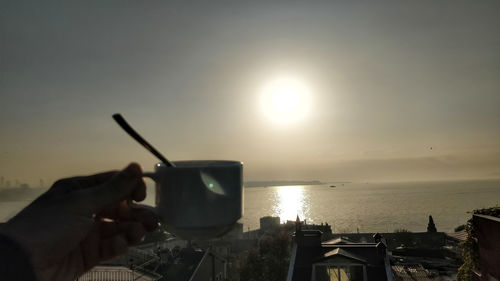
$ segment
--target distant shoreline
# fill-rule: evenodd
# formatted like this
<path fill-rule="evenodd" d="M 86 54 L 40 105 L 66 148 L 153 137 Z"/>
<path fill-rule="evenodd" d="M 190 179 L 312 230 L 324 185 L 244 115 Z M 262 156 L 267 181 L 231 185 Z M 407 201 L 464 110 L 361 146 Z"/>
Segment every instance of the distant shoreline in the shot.
<path fill-rule="evenodd" d="M 46 191 L 47 191 L 47 188 L 9 188 L 7 189 L 1 189 L 0 192 L 0 202 L 5 202 L 22 201 L 33 200 L 39 196 Z"/>
<path fill-rule="evenodd" d="M 306 185 L 323 185 L 327 184 L 322 182 L 315 180 L 311 181 L 249 181 L 244 183 L 244 187 L 247 188 L 259 187 L 274 186 L 285 186 Z"/>

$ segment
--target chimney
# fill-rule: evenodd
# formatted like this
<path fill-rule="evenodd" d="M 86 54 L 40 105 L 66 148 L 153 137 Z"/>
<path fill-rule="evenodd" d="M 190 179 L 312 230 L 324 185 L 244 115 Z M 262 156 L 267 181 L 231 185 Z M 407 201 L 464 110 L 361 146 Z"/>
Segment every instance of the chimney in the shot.
<path fill-rule="evenodd" d="M 298 247 L 321 247 L 321 242 L 322 232 L 318 230 L 300 230 L 295 233 L 295 240 L 297 244 Z"/>

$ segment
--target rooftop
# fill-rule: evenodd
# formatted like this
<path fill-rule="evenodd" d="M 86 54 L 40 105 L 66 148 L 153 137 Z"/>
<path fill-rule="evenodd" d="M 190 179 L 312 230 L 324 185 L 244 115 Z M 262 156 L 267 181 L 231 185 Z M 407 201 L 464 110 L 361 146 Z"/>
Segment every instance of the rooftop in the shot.
<path fill-rule="evenodd" d="M 500 207 L 491 207 L 493 208 L 489 208 L 474 210 L 474 214 L 481 215 L 486 215 L 495 217 L 500 218 Z"/>
<path fill-rule="evenodd" d="M 440 276 L 430 271 L 425 269 L 422 265 L 418 264 L 413 265 L 392 265 L 392 269 L 394 277 L 394 281 L 430 281 L 441 280 Z"/>
<path fill-rule="evenodd" d="M 377 280 L 389 280 L 391 274 L 384 240 L 379 236 L 371 243 L 356 243 L 344 238 L 338 238 L 321 243 L 321 232 L 317 231 L 305 230 L 298 229 L 295 234 L 290 265 L 287 281 L 309 281 L 315 278 L 327 278 L 332 274 L 346 274 L 351 276 L 353 280 L 363 280 L 368 281 Z"/>

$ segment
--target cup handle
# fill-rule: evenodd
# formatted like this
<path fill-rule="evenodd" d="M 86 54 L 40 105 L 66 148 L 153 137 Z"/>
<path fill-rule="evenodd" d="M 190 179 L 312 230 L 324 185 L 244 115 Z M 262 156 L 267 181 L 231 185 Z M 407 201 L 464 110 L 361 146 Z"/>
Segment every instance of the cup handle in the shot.
<path fill-rule="evenodd" d="M 156 207 L 151 206 L 144 204 L 135 203 L 131 203 L 131 207 L 134 209 L 138 209 L 147 210 L 153 213 L 157 216 L 159 215 L 158 210 Z"/>
<path fill-rule="evenodd" d="M 158 210 L 156 207 L 138 203 L 132 203 L 132 208 L 138 209 L 142 209 L 147 210 L 153 213 L 158 216 L 159 215 Z M 150 178 L 156 182 L 157 182 L 158 178 L 157 174 L 154 172 L 143 172 L 143 177 L 147 177 Z"/>
<path fill-rule="evenodd" d="M 156 182 L 158 181 L 158 175 L 154 172 L 143 172 L 143 177 L 147 177 L 150 178 Z"/>

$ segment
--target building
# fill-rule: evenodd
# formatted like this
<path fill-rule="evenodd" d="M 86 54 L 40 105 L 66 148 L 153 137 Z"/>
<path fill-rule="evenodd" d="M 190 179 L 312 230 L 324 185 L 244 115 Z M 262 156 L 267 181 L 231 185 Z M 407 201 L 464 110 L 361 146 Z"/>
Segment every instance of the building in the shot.
<path fill-rule="evenodd" d="M 477 239 L 478 257 L 478 263 L 474 272 L 473 277 L 474 280 L 500 280 L 500 223 L 500 218 L 496 216 L 475 213 L 473 216 L 472 221 L 474 229 L 473 234 L 475 239 Z"/>
<path fill-rule="evenodd" d="M 332 235 L 332 231 L 331 227 L 328 223 L 314 224 L 307 224 L 307 220 L 301 221 L 300 220 L 298 214 L 295 221 L 289 220 L 288 220 L 283 224 L 280 226 L 286 231 L 292 233 L 296 230 L 296 226 L 300 224 L 302 230 L 317 230 L 321 231 L 323 235 L 322 238 L 329 237 Z"/>
<path fill-rule="evenodd" d="M 320 281 L 324 280 L 381 281 L 392 281 L 392 273 L 384 239 L 378 234 L 373 237 L 374 243 L 355 243 L 343 238 L 339 238 L 321 243 L 322 232 L 318 230 L 302 230 L 299 225 L 295 233 L 287 279 L 287 281 Z"/>
<path fill-rule="evenodd" d="M 123 266 L 96 266 L 89 271 L 84 274 L 80 277 L 75 280 L 78 281 L 154 281 L 158 280 L 162 277 L 158 275 L 151 275 L 135 271 Z"/>
<path fill-rule="evenodd" d="M 194 281 L 221 281 L 227 278 L 226 260 L 218 256 L 209 249 L 205 251 L 200 249 L 184 248 L 185 249 L 180 249 L 178 253 L 172 253 L 167 260 L 158 267 L 156 271 L 164 277 L 158 280 Z"/>
<path fill-rule="evenodd" d="M 244 238 L 243 233 L 243 224 L 238 222 L 236 223 L 235 223 L 231 230 L 222 237 L 225 239 L 242 239 Z"/>
<path fill-rule="evenodd" d="M 280 217 L 265 216 L 260 218 L 260 229 L 261 233 L 272 232 L 278 230 L 280 226 Z"/>
<path fill-rule="evenodd" d="M 407 264 L 403 265 L 392 265 L 392 269 L 394 277 L 394 281 L 439 281 L 444 280 L 436 273 L 424 268 L 421 264 Z"/>
<path fill-rule="evenodd" d="M 431 232 L 394 232 L 392 233 L 379 233 L 383 236 L 387 246 L 388 251 L 392 251 L 399 247 L 403 246 L 407 248 L 417 247 L 420 248 L 440 248 L 447 245 L 446 243 L 448 239 L 445 233 L 441 232 L 429 233 Z M 342 237 L 346 238 L 351 241 L 364 243 L 373 241 L 373 233 L 335 233 L 330 235 L 326 235 L 323 232 L 324 238 L 331 239 Z"/>
<path fill-rule="evenodd" d="M 177 246 L 173 248 L 153 248 L 147 249 L 131 248 L 127 253 L 116 258 L 104 264 L 97 266 L 76 280 L 81 281 L 126 281 L 130 280 L 147 281 L 161 281 L 165 280 L 188 281 L 219 281 L 226 280 L 227 276 L 227 263 L 225 259 L 213 252 L 212 247 L 205 250 L 189 246 L 184 248 Z"/>

